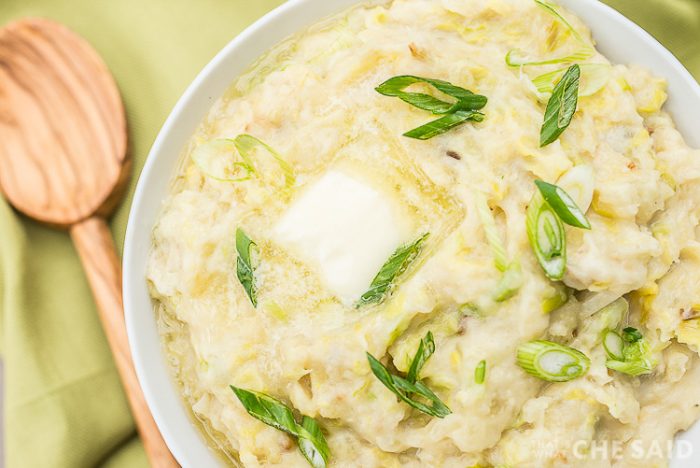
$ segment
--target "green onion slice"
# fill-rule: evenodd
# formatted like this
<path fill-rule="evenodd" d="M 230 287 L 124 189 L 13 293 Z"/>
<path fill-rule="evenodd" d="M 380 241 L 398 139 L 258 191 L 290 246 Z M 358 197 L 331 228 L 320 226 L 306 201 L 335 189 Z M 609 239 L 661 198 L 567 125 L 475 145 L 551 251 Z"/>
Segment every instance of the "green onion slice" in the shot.
<path fill-rule="evenodd" d="M 483 228 L 485 236 L 490 247 L 494 258 L 494 263 L 498 271 L 505 272 L 509 264 L 508 256 L 503 242 L 497 228 L 493 213 L 489 207 L 485 196 L 478 191 L 475 196 L 477 212 Z"/>
<path fill-rule="evenodd" d="M 410 366 L 406 379 L 411 383 L 415 383 L 418 378 L 419 372 L 435 350 L 435 345 L 432 333 L 430 330 L 420 342 L 418 348 Z"/>
<path fill-rule="evenodd" d="M 252 161 L 246 156 L 239 153 L 241 157 L 241 161 L 236 161 L 232 159 L 236 154 L 236 147 L 234 139 L 214 139 L 200 145 L 194 149 L 191 156 L 193 161 L 202 173 L 215 180 L 226 182 L 237 182 L 249 180 L 255 172 L 255 168 Z"/>
<path fill-rule="evenodd" d="M 279 153 L 270 146 L 254 136 L 247 134 L 240 134 L 233 140 L 238 151 L 245 160 L 252 161 L 253 152 L 258 148 L 262 148 L 268 152 L 278 164 L 284 175 L 286 187 L 294 186 L 295 180 L 294 172 L 291 167 Z"/>
<path fill-rule="evenodd" d="M 583 38 L 578 32 L 564 17 L 558 10 L 556 5 L 547 2 L 542 0 L 534 0 L 537 5 L 541 8 L 547 13 L 552 16 L 558 21 L 565 25 L 577 41 L 585 44 L 586 42 Z"/>
<path fill-rule="evenodd" d="M 542 304 L 542 313 L 549 313 L 557 309 L 567 303 L 569 299 L 569 289 L 564 285 L 560 283 L 554 283 L 550 286 L 552 286 L 553 294 L 543 299 Z"/>
<path fill-rule="evenodd" d="M 590 366 L 590 359 L 584 354 L 576 349 L 546 340 L 535 340 L 520 345 L 517 352 L 517 364 L 531 375 L 550 382 L 561 382 L 573 380 L 586 374 Z"/>
<path fill-rule="evenodd" d="M 566 241 L 564 227 L 560 219 L 540 193 L 536 192 L 527 208 L 526 221 L 527 234 L 532 248 L 547 277 L 553 280 L 562 280 L 566 269 Z"/>
<path fill-rule="evenodd" d="M 608 356 L 606 366 L 613 370 L 633 376 L 639 376 L 645 374 L 651 373 L 657 364 L 652 354 L 649 344 L 644 338 L 640 331 L 632 327 L 625 327 L 621 335 L 611 330 L 607 330 L 604 335 L 603 345 Z"/>
<path fill-rule="evenodd" d="M 513 67 L 536 66 L 555 64 L 563 64 L 579 62 L 591 58 L 594 54 L 594 50 L 591 48 L 585 48 L 568 55 L 550 59 L 537 59 L 530 56 L 527 53 L 520 49 L 512 49 L 506 54 L 505 61 L 508 66 Z"/>
<path fill-rule="evenodd" d="M 577 107 L 579 82 L 580 78 L 580 68 L 577 64 L 569 67 L 555 87 L 546 107 L 544 119 L 540 134 L 540 146 L 543 147 L 555 141 L 564 131 L 568 127 L 572 120 Z"/>
<path fill-rule="evenodd" d="M 309 463 L 314 468 L 326 468 L 330 455 L 330 450 L 321 429 L 316 420 L 304 415 L 302 418 L 301 427 L 306 431 L 299 435 L 297 441 L 300 450 Z"/>
<path fill-rule="evenodd" d="M 514 296 L 518 292 L 522 285 L 524 280 L 520 264 L 518 261 L 514 261 L 509 264 L 496 286 L 496 288 L 492 294 L 493 301 L 502 302 L 507 300 Z"/>
<path fill-rule="evenodd" d="M 291 409 L 280 401 L 263 393 L 236 387 L 232 385 L 230 387 L 245 409 L 251 416 L 268 425 L 286 433 L 296 438 L 301 452 L 313 468 L 326 468 L 330 455 L 330 451 L 324 436 L 318 424 L 314 419 L 304 415 L 301 424 L 297 424 Z"/>
<path fill-rule="evenodd" d="M 652 364 L 648 361 L 641 360 L 639 361 L 630 361 L 608 360 L 605 366 L 612 370 L 636 377 L 642 375 L 651 373 L 653 369 Z"/>
<path fill-rule="evenodd" d="M 616 332 L 612 330 L 605 330 L 603 337 L 603 345 L 607 355 L 610 360 L 617 360 L 621 361 L 624 360 L 624 356 L 623 352 L 624 348 L 624 343 L 620 335 Z"/>
<path fill-rule="evenodd" d="M 548 183 L 538 179 L 535 183 L 544 199 L 564 223 L 577 227 L 585 229 L 591 229 L 590 223 L 581 209 L 577 205 L 575 201 L 560 187 L 556 185 Z"/>
<path fill-rule="evenodd" d="M 411 243 L 400 247 L 390 256 L 373 280 L 367 292 L 363 294 L 357 304 L 357 306 L 373 303 L 379 303 L 389 294 L 397 278 L 403 274 L 417 257 L 422 249 L 423 244 L 430 234 L 426 233 Z"/>
<path fill-rule="evenodd" d="M 399 376 L 391 374 L 382 363 L 367 352 L 367 357 L 372 372 L 379 381 L 387 388 L 395 394 L 403 401 L 418 410 L 426 414 L 437 417 L 443 418 L 452 412 L 439 398 L 439 397 L 420 381 L 412 383 L 405 379 Z M 430 405 L 417 400 L 418 396 L 430 402 Z"/>
<path fill-rule="evenodd" d="M 479 110 L 487 104 L 487 98 L 442 80 L 408 75 L 399 75 L 391 78 L 374 89 L 384 96 L 396 97 L 418 108 L 429 111 L 435 114 L 444 114 L 453 113 L 462 110 Z M 405 88 L 416 83 L 427 83 L 439 91 L 458 100 L 452 103 L 446 102 L 424 93 L 406 92 Z"/>
<path fill-rule="evenodd" d="M 503 274 L 497 285 L 495 290 L 492 295 L 493 299 L 497 302 L 503 302 L 516 294 L 522 285 L 523 279 L 519 262 L 517 260 L 510 262 L 503 242 L 497 228 L 493 214 L 484 195 L 480 192 L 475 195 L 476 201 L 477 212 L 483 227 L 485 236 L 493 254 L 495 267 Z"/>
<path fill-rule="evenodd" d="M 625 342 L 630 343 L 634 343 L 641 340 L 643 337 L 640 331 L 633 327 L 625 327 L 622 332 L 622 338 Z"/>
<path fill-rule="evenodd" d="M 608 82 L 611 75 L 612 67 L 608 64 L 593 63 L 579 64 L 581 71 L 580 82 L 579 97 L 591 96 L 601 90 Z M 550 96 L 554 90 L 555 86 L 561 79 L 567 68 L 562 68 L 557 70 L 540 75 L 532 79 L 532 83 L 540 94 L 545 97 Z"/>
<path fill-rule="evenodd" d="M 485 360 L 481 360 L 478 364 L 475 369 L 474 375 L 474 379 L 476 384 L 483 384 L 485 380 L 486 370 L 486 362 Z"/>
<path fill-rule="evenodd" d="M 595 185 L 595 176 L 593 168 L 589 165 L 585 164 L 579 164 L 566 171 L 557 181 L 557 185 L 563 189 L 574 201 L 583 213 L 587 212 L 591 204 Z"/>
<path fill-rule="evenodd" d="M 434 114 L 443 116 L 407 132 L 403 136 L 421 140 L 426 140 L 446 132 L 468 121 L 482 122 L 485 114 L 477 112 L 487 104 L 487 98 L 442 80 L 421 77 L 410 75 L 399 75 L 391 78 L 374 89 L 384 96 L 396 97 L 413 106 L 430 112 Z M 430 85 L 439 91 L 455 99 L 455 102 L 447 102 L 425 93 L 409 92 L 403 91 L 406 87 L 418 83 L 424 83 Z"/>
<path fill-rule="evenodd" d="M 457 111 L 457 112 L 449 114 L 420 126 L 405 133 L 402 135 L 407 137 L 422 140 L 426 140 L 438 135 L 442 134 L 468 121 L 480 122 L 484 120 L 484 114 L 476 111 Z"/>
<path fill-rule="evenodd" d="M 256 250 L 256 245 L 246 234 L 240 227 L 236 231 L 236 249 L 238 254 L 237 261 L 237 277 L 244 289 L 254 307 L 257 307 L 257 291 L 254 274 L 255 268 L 253 264 L 253 255 Z"/>
<path fill-rule="evenodd" d="M 292 168 L 277 151 L 259 139 L 247 134 L 242 134 L 232 139 L 213 139 L 195 148 L 192 153 L 192 159 L 200 170 L 206 175 L 216 180 L 227 182 L 239 182 L 248 180 L 257 172 L 253 160 L 254 153 L 257 148 L 261 148 L 267 151 L 279 165 L 285 177 L 285 183 L 287 187 L 294 185 L 295 179 Z M 240 157 L 240 161 L 234 160 L 237 153 Z"/>
<path fill-rule="evenodd" d="M 573 26 L 559 12 L 555 5 L 549 3 L 541 0 L 535 0 L 536 4 L 568 29 L 577 42 L 581 43 L 581 49 L 569 55 L 551 59 L 538 59 L 529 57 L 526 53 L 519 49 L 514 49 L 508 52 L 506 56 L 506 64 L 512 67 L 527 66 L 536 66 L 563 63 L 572 63 L 586 60 L 594 55 L 595 51 Z"/>

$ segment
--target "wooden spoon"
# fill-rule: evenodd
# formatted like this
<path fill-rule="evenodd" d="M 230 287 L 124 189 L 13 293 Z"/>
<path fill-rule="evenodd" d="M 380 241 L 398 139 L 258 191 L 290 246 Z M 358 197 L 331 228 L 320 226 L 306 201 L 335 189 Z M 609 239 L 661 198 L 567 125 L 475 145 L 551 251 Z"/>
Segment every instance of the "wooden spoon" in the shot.
<path fill-rule="evenodd" d="M 132 163 L 126 153 L 127 139 L 124 109 L 116 86 L 106 66 L 89 44 L 66 28 L 49 20 L 29 18 L 10 24 L 0 31 L 0 188 L 16 209 L 41 222 L 54 227 L 68 229 L 79 254 L 98 307 L 100 317 L 150 463 L 155 467 L 178 466 L 165 444 L 149 411 L 135 373 L 128 344 L 123 311 L 120 264 L 105 218 L 110 215 L 125 192 Z"/>

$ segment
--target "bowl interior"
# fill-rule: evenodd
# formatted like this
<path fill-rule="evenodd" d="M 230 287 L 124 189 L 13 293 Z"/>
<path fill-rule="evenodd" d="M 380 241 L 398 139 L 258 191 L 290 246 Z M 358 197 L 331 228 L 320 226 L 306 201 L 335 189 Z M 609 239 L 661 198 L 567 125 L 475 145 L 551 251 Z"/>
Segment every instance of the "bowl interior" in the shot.
<path fill-rule="evenodd" d="M 130 343 L 139 379 L 155 419 L 170 449 L 184 467 L 208 467 L 222 464 L 191 420 L 169 371 L 160 343 L 153 308 L 145 281 L 146 264 L 151 240 L 151 230 L 158 215 L 183 148 L 213 103 L 237 76 L 243 72 L 256 58 L 284 38 L 321 19 L 359 2 L 355 0 L 291 0 L 259 20 L 231 42 L 205 67 L 178 102 L 158 135 L 139 180 L 131 210 L 125 242 L 123 287 L 126 318 Z M 614 63 L 634 63 L 643 65 L 669 81 L 669 99 L 666 108 L 673 116 L 679 129 L 691 146 L 700 147 L 700 132 L 693 131 L 700 119 L 700 87 L 684 67 L 649 35 L 617 12 L 595 0 L 560 0 L 561 4 L 573 11 L 591 28 L 600 50 Z M 689 458 L 674 461 L 672 467 L 679 468 L 700 466 L 700 452 Z M 696 424 L 679 438 L 700 443 L 700 425 Z"/>

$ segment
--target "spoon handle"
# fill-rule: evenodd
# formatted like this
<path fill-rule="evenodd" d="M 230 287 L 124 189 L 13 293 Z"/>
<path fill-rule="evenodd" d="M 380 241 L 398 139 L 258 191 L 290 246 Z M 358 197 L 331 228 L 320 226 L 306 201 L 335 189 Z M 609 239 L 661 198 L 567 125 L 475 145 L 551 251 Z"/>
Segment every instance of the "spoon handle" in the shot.
<path fill-rule="evenodd" d="M 179 466 L 168 449 L 150 413 L 136 375 L 128 342 L 124 317 L 121 287 L 121 267 L 109 229 L 104 219 L 97 217 L 93 217 L 72 226 L 70 230 L 71 237 L 76 247 L 94 296 L 101 321 L 118 370 L 140 435 L 149 461 L 153 468 L 166 468 Z"/>

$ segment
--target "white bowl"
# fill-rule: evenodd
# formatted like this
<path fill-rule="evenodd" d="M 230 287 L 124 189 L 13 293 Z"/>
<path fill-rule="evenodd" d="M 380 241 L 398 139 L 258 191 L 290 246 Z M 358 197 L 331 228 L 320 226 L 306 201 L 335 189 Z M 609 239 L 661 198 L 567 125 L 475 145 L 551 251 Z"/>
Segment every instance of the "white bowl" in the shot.
<path fill-rule="evenodd" d="M 237 77 L 258 57 L 281 40 L 329 15 L 361 2 L 357 0 L 290 0 L 256 22 L 235 38 L 204 68 L 177 103 L 157 137 L 141 174 L 132 204 L 125 241 L 123 287 L 125 311 L 129 338 L 137 373 L 148 404 L 167 444 L 178 461 L 185 467 L 205 468 L 222 465 L 221 459 L 215 455 L 191 420 L 178 389 L 169 372 L 159 339 L 153 307 L 145 282 L 146 264 L 151 242 L 151 230 L 158 215 L 183 148 L 213 103 Z M 674 56 L 642 29 L 614 10 L 596 0 L 560 0 L 561 4 L 577 14 L 591 29 L 601 51 L 614 63 L 639 64 L 666 78 L 669 84 L 669 98 L 666 108 L 672 114 L 679 129 L 691 146 L 700 147 L 700 86 Z M 700 467 L 700 449 L 692 457 L 674 461 L 673 468 Z M 696 424 L 693 429 L 679 436 L 700 448 L 700 423 Z"/>

